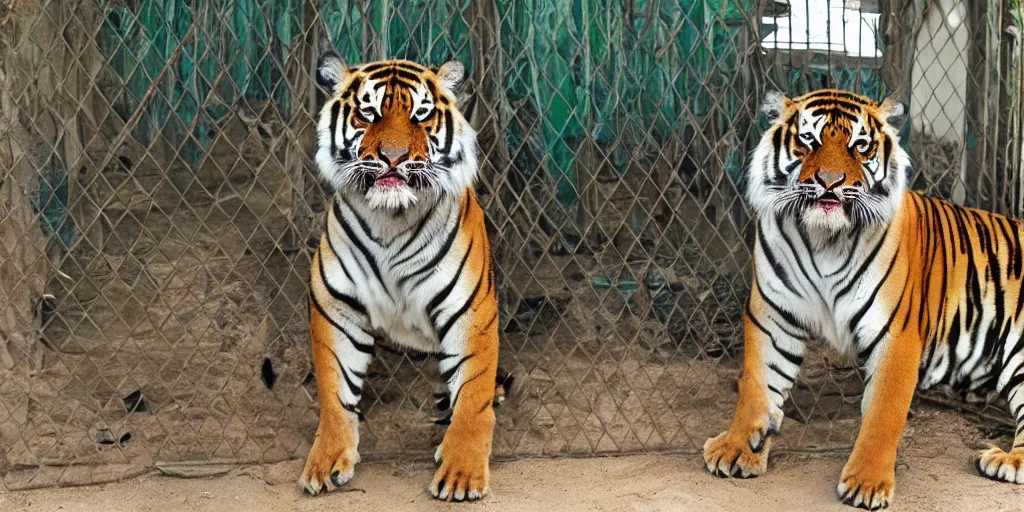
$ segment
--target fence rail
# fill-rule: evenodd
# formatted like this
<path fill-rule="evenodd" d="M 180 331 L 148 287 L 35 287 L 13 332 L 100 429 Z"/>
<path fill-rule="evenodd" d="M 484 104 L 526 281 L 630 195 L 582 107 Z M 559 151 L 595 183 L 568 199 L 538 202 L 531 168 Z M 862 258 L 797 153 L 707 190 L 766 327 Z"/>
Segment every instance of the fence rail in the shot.
<path fill-rule="evenodd" d="M 172 473 L 190 465 L 269 462 L 305 456 L 317 423 L 305 300 L 311 249 L 322 227 L 326 197 L 311 157 L 319 95 L 310 78 L 318 54 L 333 47 L 350 63 L 400 56 L 433 65 L 458 57 L 471 71 L 463 108 L 481 136 L 483 197 L 499 273 L 502 337 L 501 364 L 515 379 L 509 398 L 498 410 L 495 457 L 699 450 L 705 439 L 725 428 L 734 400 L 741 344 L 741 307 L 748 291 L 750 219 L 740 198 L 745 161 L 765 126 L 756 109 L 769 88 L 795 94 L 824 86 L 847 88 L 877 98 L 896 94 L 911 108 L 902 137 L 916 164 L 915 188 L 1017 216 L 1021 213 L 1021 9 L 1016 1 L 908 0 L 554 0 L 277 0 L 273 1 L 21 0 L 0 5 L 0 419 L 0 476 L 6 489 L 98 481 L 157 466 Z M 362 409 L 367 413 L 360 449 L 366 459 L 428 453 L 444 431 L 432 423 L 437 361 L 412 354 L 383 353 L 370 368 Z M 856 431 L 861 380 L 855 365 L 823 350 L 811 354 L 788 407 L 782 449 L 811 450 L 849 446 Z"/>

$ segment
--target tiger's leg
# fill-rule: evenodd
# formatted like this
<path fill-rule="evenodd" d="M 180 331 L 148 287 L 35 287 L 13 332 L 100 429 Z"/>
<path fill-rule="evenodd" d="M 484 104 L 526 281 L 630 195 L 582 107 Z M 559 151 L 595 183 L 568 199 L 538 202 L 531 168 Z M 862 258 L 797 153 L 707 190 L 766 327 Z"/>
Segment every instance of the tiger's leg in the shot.
<path fill-rule="evenodd" d="M 805 346 L 804 341 L 793 336 L 774 322 L 767 312 L 769 308 L 761 299 L 755 281 L 744 317 L 744 354 L 742 375 L 739 381 L 739 396 L 732 423 L 727 431 L 706 441 L 703 448 L 706 467 L 711 472 L 723 477 L 730 476 L 744 478 L 756 477 L 766 471 L 772 436 L 780 428 L 783 418 L 782 406 L 799 372 Z"/>
<path fill-rule="evenodd" d="M 837 489 L 840 500 L 849 505 L 874 510 L 887 507 L 892 499 L 895 477 L 895 465 L 898 445 L 901 438 L 917 383 L 922 347 L 920 337 L 908 331 L 892 337 L 887 345 L 878 348 L 883 351 L 871 364 L 872 354 L 868 354 L 868 381 L 862 401 L 862 424 L 851 454 L 843 470 Z"/>
<path fill-rule="evenodd" d="M 1024 354 L 1015 354 L 1005 366 L 1009 369 L 1005 381 L 1003 392 L 1007 398 L 1009 409 L 1016 422 L 1016 432 L 1011 450 L 1007 452 L 998 447 L 994 446 L 980 452 L 976 459 L 976 467 L 981 475 L 991 479 L 1012 483 L 1024 484 Z M 1014 346 L 1017 344 L 1011 340 L 1007 346 Z"/>
<path fill-rule="evenodd" d="M 312 352 L 320 413 L 320 419 L 314 441 L 307 458 L 299 483 L 310 494 L 328 491 L 345 484 L 353 477 L 355 464 L 360 460 L 357 450 L 359 413 L 357 406 L 360 399 L 366 372 L 374 353 L 373 339 L 363 330 L 362 321 L 357 318 L 331 319 L 311 292 L 310 301 L 310 327 L 312 342 Z"/>
<path fill-rule="evenodd" d="M 429 489 L 431 495 L 439 499 L 460 501 L 481 499 L 489 492 L 489 462 L 495 418 L 493 405 L 498 361 L 498 331 L 497 306 L 489 263 L 485 264 L 472 305 L 455 323 L 449 318 L 439 330 L 442 336 L 439 370 L 448 387 L 452 411 L 451 422 L 441 443 L 434 454 L 439 465 Z"/>

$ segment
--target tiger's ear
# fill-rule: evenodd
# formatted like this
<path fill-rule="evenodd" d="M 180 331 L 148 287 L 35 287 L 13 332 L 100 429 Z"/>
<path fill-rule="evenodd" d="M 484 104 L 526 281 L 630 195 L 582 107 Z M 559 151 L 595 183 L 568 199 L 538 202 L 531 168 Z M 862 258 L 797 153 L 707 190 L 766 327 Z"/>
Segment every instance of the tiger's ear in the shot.
<path fill-rule="evenodd" d="M 452 60 L 445 63 L 436 70 L 436 75 L 443 86 L 449 91 L 454 91 L 462 82 L 465 77 L 465 66 L 459 61 Z"/>
<path fill-rule="evenodd" d="M 328 51 L 320 57 L 317 64 L 316 77 L 316 81 L 319 86 L 329 93 L 333 93 L 342 81 L 347 73 L 346 68 L 338 54 L 332 51 Z"/>
<path fill-rule="evenodd" d="M 770 123 L 776 122 L 782 115 L 791 102 L 786 96 L 776 90 L 767 92 L 760 108 L 762 112 Z"/>
<path fill-rule="evenodd" d="M 885 122 L 896 129 L 897 131 L 901 129 L 905 119 L 905 108 L 904 104 L 893 97 L 889 97 L 884 100 L 879 107 L 879 115 Z"/>

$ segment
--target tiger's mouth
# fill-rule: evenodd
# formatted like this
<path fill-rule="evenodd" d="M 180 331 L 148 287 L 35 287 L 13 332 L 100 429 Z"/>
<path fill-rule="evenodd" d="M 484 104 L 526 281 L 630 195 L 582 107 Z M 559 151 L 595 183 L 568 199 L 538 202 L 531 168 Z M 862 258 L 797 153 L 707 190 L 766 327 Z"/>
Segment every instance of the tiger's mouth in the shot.
<path fill-rule="evenodd" d="M 401 174 L 396 171 L 390 170 L 376 178 L 374 182 L 374 187 L 391 188 L 407 185 L 407 179 Z"/>
<path fill-rule="evenodd" d="M 814 201 L 814 205 L 827 213 L 830 213 L 834 211 L 843 209 L 844 205 L 850 202 L 844 200 L 834 192 L 828 191 Z"/>

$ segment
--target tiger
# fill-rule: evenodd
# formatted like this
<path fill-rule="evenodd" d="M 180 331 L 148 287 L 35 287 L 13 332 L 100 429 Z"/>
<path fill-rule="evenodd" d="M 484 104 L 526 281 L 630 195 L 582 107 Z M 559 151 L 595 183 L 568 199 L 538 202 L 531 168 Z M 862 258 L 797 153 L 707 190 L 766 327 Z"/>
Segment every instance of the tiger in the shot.
<path fill-rule="evenodd" d="M 992 446 L 976 455 L 976 470 L 986 478 L 1024 484 L 1024 322 L 1022 222 L 1007 217 L 920 194 L 907 187 L 913 169 L 908 153 L 900 147 L 898 131 L 905 116 L 903 103 L 889 97 L 880 103 L 851 92 L 825 88 L 792 99 L 774 91 L 765 96 L 761 109 L 770 124 L 752 153 L 747 171 L 745 199 L 756 219 L 751 290 L 743 313 L 744 351 L 733 419 L 727 431 L 705 441 L 702 453 L 707 470 L 719 476 L 748 478 L 766 473 L 772 438 L 783 422 L 783 406 L 798 375 L 808 341 L 821 338 L 842 353 L 854 357 L 865 376 L 861 426 L 837 485 L 838 498 L 847 505 L 873 510 L 888 507 L 893 498 L 897 450 L 915 390 L 943 385 L 964 396 L 1002 396 L 1017 424 L 1011 451 Z"/>
<path fill-rule="evenodd" d="M 319 113 L 315 162 L 320 174 L 334 191 L 326 216 L 326 226 L 312 258 L 309 293 L 312 358 L 319 408 L 319 423 L 298 484 L 311 495 L 340 488 L 353 478 L 355 465 L 361 460 L 358 451 L 361 392 L 377 345 L 436 355 L 450 415 L 446 432 L 434 455 L 438 468 L 429 486 L 429 493 L 440 500 L 475 501 L 489 494 L 489 464 L 495 420 L 494 403 L 499 343 L 496 289 L 484 212 L 474 192 L 478 171 L 476 132 L 457 107 L 457 90 L 465 75 L 465 66 L 455 59 L 433 69 L 405 60 L 386 60 L 348 67 L 330 50 L 318 59 L 315 79 L 327 97 Z"/>

